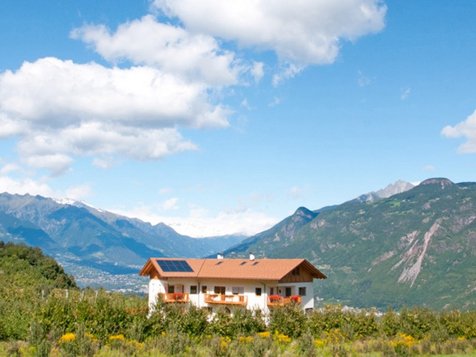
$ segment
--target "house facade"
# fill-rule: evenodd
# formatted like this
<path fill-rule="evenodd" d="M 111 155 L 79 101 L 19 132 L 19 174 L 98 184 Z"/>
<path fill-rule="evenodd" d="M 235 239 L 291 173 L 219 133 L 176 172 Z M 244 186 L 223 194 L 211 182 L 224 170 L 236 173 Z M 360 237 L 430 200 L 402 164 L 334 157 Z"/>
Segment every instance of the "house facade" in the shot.
<path fill-rule="evenodd" d="M 325 275 L 304 259 L 256 259 L 251 254 L 249 259 L 224 259 L 220 256 L 216 259 L 187 259 L 165 258 L 150 258 L 138 275 L 150 277 L 149 286 L 149 306 L 154 306 L 160 298 L 166 303 L 191 303 L 201 308 L 206 308 L 211 311 L 221 308 L 230 308 L 234 306 L 241 306 L 251 309 L 260 309 L 265 312 L 276 306 L 294 303 L 298 304 L 305 310 L 314 309 L 313 288 L 313 279 L 326 279 Z"/>

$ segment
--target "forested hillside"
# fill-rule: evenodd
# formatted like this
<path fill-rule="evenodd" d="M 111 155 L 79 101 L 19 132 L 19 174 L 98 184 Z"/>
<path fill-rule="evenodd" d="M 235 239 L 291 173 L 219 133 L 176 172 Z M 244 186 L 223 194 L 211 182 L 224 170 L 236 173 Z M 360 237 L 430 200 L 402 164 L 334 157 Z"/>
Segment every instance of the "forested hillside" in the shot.
<path fill-rule="evenodd" d="M 390 197 L 366 202 L 352 201 L 323 210 L 312 212 L 304 208 L 297 209 L 296 213 L 268 231 L 244 241 L 239 245 L 226 252 L 228 257 L 246 256 L 249 250 L 260 256 L 275 258 L 306 258 L 327 275 L 328 280 L 315 282 L 315 295 L 327 302 L 339 302 L 358 307 L 376 307 L 384 309 L 388 306 L 396 307 L 418 305 L 437 309 L 448 308 L 474 309 L 476 305 L 476 183 L 456 184 L 447 179 L 428 179 L 410 190 Z"/>
<path fill-rule="evenodd" d="M 66 274 L 61 266 L 52 258 L 44 255 L 40 248 L 34 248 L 0 241 L 0 322 L 0 339 L 7 337 L 25 338 L 27 330 L 34 313 L 37 303 L 54 289 L 78 289 L 73 277 Z"/>

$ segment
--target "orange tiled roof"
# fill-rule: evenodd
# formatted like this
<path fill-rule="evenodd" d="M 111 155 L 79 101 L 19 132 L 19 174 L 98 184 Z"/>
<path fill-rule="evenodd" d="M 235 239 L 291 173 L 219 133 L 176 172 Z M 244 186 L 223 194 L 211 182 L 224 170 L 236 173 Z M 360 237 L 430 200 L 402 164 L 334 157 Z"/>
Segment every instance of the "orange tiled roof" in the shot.
<path fill-rule="evenodd" d="M 299 266 L 308 271 L 313 278 L 324 279 L 327 277 L 305 259 L 257 259 L 253 260 L 247 259 L 190 259 L 168 258 L 150 258 L 138 275 L 144 276 L 151 275 L 155 272 L 161 277 L 166 278 L 188 278 L 204 278 L 227 279 L 266 280 L 280 280 L 294 269 Z M 157 262 L 166 260 L 178 260 L 187 262 L 194 272 L 164 272 Z"/>

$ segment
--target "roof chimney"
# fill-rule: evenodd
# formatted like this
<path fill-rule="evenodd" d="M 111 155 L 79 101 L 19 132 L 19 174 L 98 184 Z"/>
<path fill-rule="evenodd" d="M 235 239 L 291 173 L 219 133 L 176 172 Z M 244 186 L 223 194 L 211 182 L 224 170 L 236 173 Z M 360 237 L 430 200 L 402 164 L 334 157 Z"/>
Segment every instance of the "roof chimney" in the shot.
<path fill-rule="evenodd" d="M 249 258 L 251 261 L 255 260 L 255 256 L 254 253 L 250 252 L 249 254 Z"/>
<path fill-rule="evenodd" d="M 220 260 L 224 258 L 223 253 L 217 253 L 217 259 L 221 259 Z"/>

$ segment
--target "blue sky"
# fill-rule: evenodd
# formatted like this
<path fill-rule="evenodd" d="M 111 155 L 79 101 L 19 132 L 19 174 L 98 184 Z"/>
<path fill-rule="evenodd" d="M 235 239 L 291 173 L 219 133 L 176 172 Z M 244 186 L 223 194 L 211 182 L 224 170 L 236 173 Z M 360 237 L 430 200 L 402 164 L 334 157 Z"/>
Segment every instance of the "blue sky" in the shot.
<path fill-rule="evenodd" d="M 277 1 L 187 0 L 126 1 L 74 2 L 2 1 L 0 7 L 0 191 L 82 200 L 94 206 L 149 221 L 169 224 L 179 232 L 197 237 L 243 232 L 250 235 L 268 228 L 303 205 L 311 210 L 345 201 L 400 180 L 418 182 L 430 177 L 446 177 L 455 182 L 474 181 L 476 142 L 476 48 L 475 1 L 466 0 L 455 2 L 444 1 L 304 0 L 299 2 Z"/>

